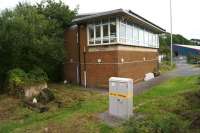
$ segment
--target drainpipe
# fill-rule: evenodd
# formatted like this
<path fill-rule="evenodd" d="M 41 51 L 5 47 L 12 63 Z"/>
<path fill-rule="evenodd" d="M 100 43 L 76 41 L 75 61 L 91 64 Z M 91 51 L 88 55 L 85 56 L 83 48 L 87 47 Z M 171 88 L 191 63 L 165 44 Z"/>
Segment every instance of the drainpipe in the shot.
<path fill-rule="evenodd" d="M 84 53 L 83 51 L 84 57 L 84 87 L 87 88 L 87 79 L 86 66 L 86 50 L 84 45 Z"/>
<path fill-rule="evenodd" d="M 78 64 L 79 72 L 78 70 L 79 74 L 79 85 L 81 85 L 81 61 L 80 54 L 81 50 L 80 41 L 80 24 L 78 24 L 78 29 L 77 34 L 78 32 L 77 36 L 78 34 L 78 44 L 77 42 L 78 48 Z"/>

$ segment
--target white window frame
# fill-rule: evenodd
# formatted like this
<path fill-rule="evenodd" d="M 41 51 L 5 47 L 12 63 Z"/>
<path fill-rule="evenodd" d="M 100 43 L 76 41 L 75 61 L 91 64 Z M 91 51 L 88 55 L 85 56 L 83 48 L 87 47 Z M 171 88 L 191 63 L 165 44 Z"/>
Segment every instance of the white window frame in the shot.
<path fill-rule="evenodd" d="M 129 45 L 143 47 L 155 48 L 159 48 L 159 39 L 158 34 L 151 32 L 150 31 L 140 27 L 134 24 L 127 24 L 127 21 L 123 22 L 122 22 L 120 18 L 117 17 L 115 18 L 116 22 L 116 42 L 111 42 L 110 27 L 111 21 L 109 17 L 107 23 L 102 23 L 102 19 L 98 25 L 100 25 L 100 32 L 101 43 L 97 44 L 96 43 L 96 26 L 95 22 L 91 23 L 87 25 L 87 45 L 90 46 L 105 45 L 120 44 L 125 45 Z M 107 43 L 103 43 L 103 25 L 108 25 L 108 32 L 109 42 Z M 90 40 L 89 39 L 89 25 L 93 25 L 94 27 L 94 42 L 93 44 L 89 44 Z M 126 25 L 130 25 L 132 29 L 132 33 L 131 37 L 132 39 L 131 41 L 133 42 L 128 41 L 129 38 L 131 38 L 127 36 L 127 27 L 131 28 L 130 27 Z M 124 24 L 125 28 L 125 38 L 120 37 L 121 24 Z M 145 33 L 149 34 L 148 35 L 148 43 L 146 42 L 145 37 L 146 37 Z M 140 40 L 140 32 L 142 32 L 143 36 L 142 39 L 144 40 Z M 149 36 L 152 37 L 151 42 Z M 124 42 L 121 41 L 121 39 L 124 39 Z M 138 35 L 133 35 L 136 34 Z M 137 36 L 137 40 L 136 38 Z"/>

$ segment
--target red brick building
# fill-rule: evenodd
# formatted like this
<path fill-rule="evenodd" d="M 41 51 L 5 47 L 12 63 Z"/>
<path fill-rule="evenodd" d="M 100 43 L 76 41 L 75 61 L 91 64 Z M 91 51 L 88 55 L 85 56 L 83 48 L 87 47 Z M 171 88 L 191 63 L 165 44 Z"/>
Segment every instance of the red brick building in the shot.
<path fill-rule="evenodd" d="M 98 13 L 81 15 L 77 16 L 73 21 L 73 25 L 66 30 L 65 34 L 65 38 L 66 58 L 64 70 L 65 72 L 64 76 L 66 80 L 72 83 L 78 84 L 89 87 L 108 87 L 108 79 L 113 76 L 116 77 L 132 78 L 134 82 L 137 82 L 143 80 L 145 74 L 151 72 L 158 71 L 158 55 L 159 41 L 158 34 L 165 32 L 165 30 L 129 10 L 118 9 L 110 11 Z"/>

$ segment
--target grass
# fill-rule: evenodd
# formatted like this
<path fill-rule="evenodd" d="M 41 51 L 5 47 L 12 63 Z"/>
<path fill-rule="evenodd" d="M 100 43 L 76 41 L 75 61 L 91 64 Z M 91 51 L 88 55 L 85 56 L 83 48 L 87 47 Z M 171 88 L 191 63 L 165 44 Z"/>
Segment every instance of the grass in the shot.
<path fill-rule="evenodd" d="M 37 113 L 22 106 L 20 101 L 14 98 L 4 95 L 0 96 L 0 133 L 9 133 L 34 132 L 38 133 L 46 131 L 55 133 L 60 132 L 92 133 L 110 133 L 114 132 L 121 133 L 125 132 L 142 133 L 179 133 L 186 132 L 199 133 L 198 120 L 194 122 L 194 118 L 198 118 L 200 113 L 200 97 L 198 97 L 199 91 L 198 93 L 199 87 L 197 84 L 198 77 L 194 76 L 190 77 L 178 77 L 154 87 L 140 95 L 134 97 L 134 110 L 135 116 L 128 121 L 126 121 L 123 125 L 116 127 L 111 127 L 107 125 L 99 119 L 98 114 L 107 110 L 108 108 L 108 96 L 104 94 L 100 94 L 92 91 L 86 91 L 79 87 L 54 84 L 51 84 L 50 87 L 56 96 L 56 100 L 62 101 L 64 103 L 62 108 L 57 108 L 56 103 L 52 102 L 47 105 L 52 108 L 50 108 L 49 112 L 43 113 Z"/>
<path fill-rule="evenodd" d="M 136 116 L 127 122 L 121 127 L 124 132 L 133 132 L 138 133 L 142 132 L 147 133 L 175 133 L 173 132 L 179 133 L 192 132 L 196 133 L 200 132 L 200 125 L 192 129 L 192 122 L 197 116 L 190 115 L 195 113 L 200 114 L 200 102 L 200 97 L 196 98 L 197 99 L 192 99 L 196 94 L 200 94 L 199 87 L 197 84 L 198 77 L 194 76 L 190 77 L 178 77 L 168 81 L 164 83 L 154 87 L 149 91 L 145 92 L 138 96 L 134 97 L 135 108 L 134 111 L 136 114 Z M 191 95 L 188 97 L 189 93 Z"/>
<path fill-rule="evenodd" d="M 108 100 L 106 96 L 97 93 L 81 90 L 81 88 L 72 86 L 56 85 L 51 85 L 51 87 L 56 96 L 56 99 L 63 101 L 65 103 L 61 109 L 57 108 L 55 104 L 50 102 L 51 109 L 49 112 L 40 114 L 32 111 L 20 105 L 20 101 L 16 99 L 6 96 L 1 96 L 0 106 L 0 110 L 8 112 L 8 116 L 4 120 L 0 118 L 0 132 L 6 133 L 9 132 L 14 132 L 18 133 L 30 131 L 28 132 L 42 132 L 45 130 L 50 130 L 54 132 L 65 132 L 69 131 L 78 132 L 89 132 L 98 131 L 105 130 L 110 128 L 100 121 L 98 119 L 96 115 L 99 112 L 101 112 L 107 109 L 107 102 Z M 6 103 L 12 107 L 4 108 Z M 11 118 L 14 116 L 20 117 L 19 119 Z M 11 101 L 16 101 L 16 103 L 12 104 Z M 15 110 L 16 106 L 19 109 Z"/>

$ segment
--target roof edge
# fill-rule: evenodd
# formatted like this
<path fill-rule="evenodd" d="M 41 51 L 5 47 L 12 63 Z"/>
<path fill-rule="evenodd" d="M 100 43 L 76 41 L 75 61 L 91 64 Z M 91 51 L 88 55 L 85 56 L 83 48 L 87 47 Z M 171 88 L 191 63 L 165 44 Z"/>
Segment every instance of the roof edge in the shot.
<path fill-rule="evenodd" d="M 102 12 L 96 13 L 83 17 L 77 18 L 72 21 L 74 23 L 79 23 L 85 20 L 99 17 L 113 14 L 118 13 L 124 13 L 141 21 L 155 28 L 163 33 L 167 31 L 166 30 L 155 24 L 135 13 L 130 10 L 126 10 L 121 8 L 119 9 L 117 9 L 109 11 Z"/>

